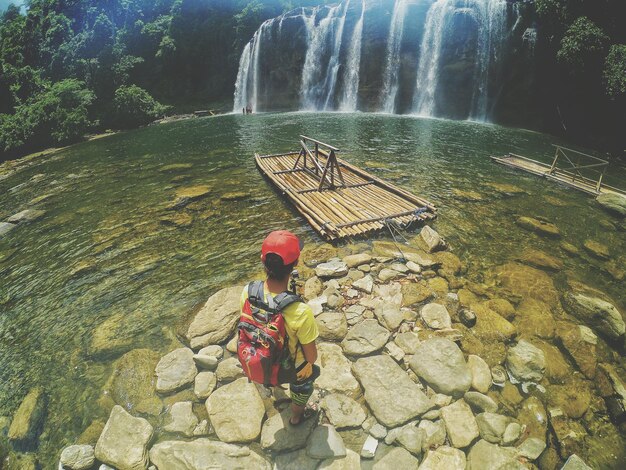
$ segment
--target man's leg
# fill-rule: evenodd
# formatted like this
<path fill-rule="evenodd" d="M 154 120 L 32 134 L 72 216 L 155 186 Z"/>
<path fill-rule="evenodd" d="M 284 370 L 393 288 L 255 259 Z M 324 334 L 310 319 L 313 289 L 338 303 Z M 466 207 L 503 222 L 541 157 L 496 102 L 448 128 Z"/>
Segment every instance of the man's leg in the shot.
<path fill-rule="evenodd" d="M 300 374 L 298 380 L 290 385 L 290 390 L 292 402 L 291 408 L 292 414 L 290 421 L 291 424 L 299 424 L 303 418 L 304 413 L 307 403 L 313 392 L 313 386 L 315 379 L 320 375 L 320 370 L 318 366 L 314 365 L 305 372 L 304 377 Z"/>

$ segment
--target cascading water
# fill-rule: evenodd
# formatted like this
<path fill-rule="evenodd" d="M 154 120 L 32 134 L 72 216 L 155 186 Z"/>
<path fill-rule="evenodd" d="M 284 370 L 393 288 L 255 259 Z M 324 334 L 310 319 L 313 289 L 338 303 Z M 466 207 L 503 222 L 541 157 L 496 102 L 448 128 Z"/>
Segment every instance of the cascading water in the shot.
<path fill-rule="evenodd" d="M 396 100 L 399 84 L 400 58 L 400 51 L 404 27 L 407 0 L 396 0 L 394 6 L 389 34 L 387 39 L 386 60 L 386 64 L 383 76 L 383 85 L 381 91 L 381 100 L 382 106 L 381 111 L 388 113 L 394 113 Z"/>
<path fill-rule="evenodd" d="M 517 20 L 520 13 L 505 0 L 431 0 L 427 3 L 408 0 L 362 1 L 346 0 L 336 5 L 296 9 L 262 24 L 242 52 L 235 87 L 234 111 L 239 112 L 246 106 L 259 110 L 295 108 L 316 111 L 354 111 L 358 109 L 391 113 L 407 111 L 421 116 L 487 120 L 505 82 L 499 79 L 498 73 L 512 30 L 508 22 Z"/>
<path fill-rule="evenodd" d="M 353 32 L 348 55 L 347 65 L 344 69 L 343 81 L 344 87 L 343 93 L 339 108 L 340 111 L 356 111 L 357 109 L 359 83 L 363 26 L 366 7 L 366 1 L 362 0 L 361 10 L 361 14 Z"/>

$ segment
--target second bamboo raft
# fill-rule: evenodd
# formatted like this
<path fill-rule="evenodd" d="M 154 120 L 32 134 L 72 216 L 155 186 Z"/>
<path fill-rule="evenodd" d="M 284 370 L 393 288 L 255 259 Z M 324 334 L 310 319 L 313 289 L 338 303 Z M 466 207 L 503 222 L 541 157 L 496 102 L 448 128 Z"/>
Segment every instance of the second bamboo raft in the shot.
<path fill-rule="evenodd" d="M 260 170 L 288 199 L 322 237 L 330 241 L 351 237 L 357 237 L 383 229 L 391 222 L 406 226 L 414 222 L 423 222 L 436 217 L 436 208 L 426 200 L 382 180 L 336 157 L 337 148 L 301 135 L 301 151 L 274 155 L 255 155 L 256 164 Z"/>

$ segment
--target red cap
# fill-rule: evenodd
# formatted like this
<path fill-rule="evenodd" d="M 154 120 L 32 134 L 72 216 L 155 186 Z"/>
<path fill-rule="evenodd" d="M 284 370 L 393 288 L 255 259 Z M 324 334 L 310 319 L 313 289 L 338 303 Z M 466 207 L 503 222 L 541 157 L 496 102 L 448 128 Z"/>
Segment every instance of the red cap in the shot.
<path fill-rule="evenodd" d="M 285 266 L 295 262 L 299 257 L 303 244 L 295 234 L 285 230 L 279 230 L 270 233 L 263 242 L 261 259 L 264 263 L 267 254 L 272 253 L 281 257 Z"/>

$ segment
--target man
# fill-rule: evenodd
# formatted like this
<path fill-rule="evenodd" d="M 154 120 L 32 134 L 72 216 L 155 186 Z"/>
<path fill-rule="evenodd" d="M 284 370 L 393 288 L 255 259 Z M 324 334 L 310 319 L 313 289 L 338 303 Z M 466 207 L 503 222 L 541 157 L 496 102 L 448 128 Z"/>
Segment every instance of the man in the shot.
<path fill-rule="evenodd" d="M 303 302 L 296 301 L 290 304 L 282 310 L 288 342 L 289 353 L 296 369 L 296 379 L 290 385 L 291 401 L 292 399 L 290 424 L 297 425 L 313 414 L 313 410 L 306 407 L 307 403 L 313 392 L 313 383 L 319 374 L 319 367 L 314 364 L 317 359 L 317 350 L 315 342 L 319 334 L 317 325 L 310 307 Z M 302 246 L 298 237 L 289 231 L 282 230 L 270 233 L 263 243 L 261 257 L 267 276 L 263 286 L 265 301 L 269 303 L 271 299 L 288 290 L 290 275 L 298 262 Z M 242 294 L 241 303 L 243 312 L 244 305 L 249 296 L 247 285 Z"/>

